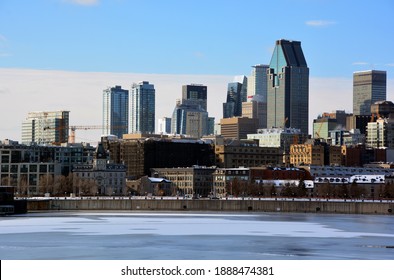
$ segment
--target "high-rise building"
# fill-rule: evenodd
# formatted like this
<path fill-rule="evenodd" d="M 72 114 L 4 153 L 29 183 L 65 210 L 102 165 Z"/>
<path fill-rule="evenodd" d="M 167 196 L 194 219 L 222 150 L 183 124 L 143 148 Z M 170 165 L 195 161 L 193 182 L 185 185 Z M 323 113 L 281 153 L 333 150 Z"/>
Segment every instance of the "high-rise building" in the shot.
<path fill-rule="evenodd" d="M 28 145 L 32 143 L 41 144 L 50 144 L 59 145 L 62 143 L 67 143 L 69 134 L 69 111 L 40 111 L 38 112 L 32 112 L 28 113 L 28 117 L 22 124 L 22 143 Z"/>
<path fill-rule="evenodd" d="M 192 105 L 199 106 L 204 110 L 207 111 L 207 86 L 202 85 L 198 84 L 192 84 L 190 85 L 183 85 L 182 88 L 182 104 Z"/>
<path fill-rule="evenodd" d="M 158 119 L 158 133 L 161 134 L 171 134 L 171 118 L 165 117 Z"/>
<path fill-rule="evenodd" d="M 186 135 L 193 137 L 199 138 L 204 135 L 208 135 L 208 126 L 209 122 L 208 113 L 199 106 L 188 105 L 177 102 L 176 106 L 173 112 L 172 118 L 171 131 L 173 134 Z"/>
<path fill-rule="evenodd" d="M 103 91 L 103 135 L 115 135 L 119 138 L 122 138 L 123 134 L 128 134 L 129 106 L 129 91 L 121 88 L 121 86 L 116 86 L 114 87 L 108 88 Z"/>
<path fill-rule="evenodd" d="M 250 98 L 247 102 L 243 102 L 242 105 L 242 117 L 255 118 L 259 120 L 258 124 L 258 128 L 266 128 L 267 126 L 267 103 L 262 100 L 264 98 L 260 95 L 254 95 L 251 100 Z"/>
<path fill-rule="evenodd" d="M 301 129 L 302 133 L 308 134 L 309 98 L 309 70 L 301 46 L 301 42 L 297 41 L 282 40 L 277 41 L 267 74 L 268 81 L 267 94 L 267 127 L 281 127 L 283 126 Z"/>
<path fill-rule="evenodd" d="M 235 78 L 237 80 L 228 84 L 227 93 L 226 103 L 223 103 L 223 118 L 239 117 L 242 116 L 242 102 L 245 102 L 247 98 L 247 80 L 246 76 L 240 76 Z"/>
<path fill-rule="evenodd" d="M 267 70 L 269 67 L 269 65 L 258 64 L 253 66 L 252 65 L 252 70 L 251 74 L 248 78 L 247 93 L 247 99 L 248 101 L 254 97 L 255 95 L 259 95 L 262 96 L 261 101 L 266 103 L 267 101 Z"/>
<path fill-rule="evenodd" d="M 382 101 L 386 100 L 386 71 L 370 70 L 367 71 L 353 72 L 353 115 L 371 115 L 371 105 L 378 101 Z"/>
<path fill-rule="evenodd" d="M 148 81 L 141 81 L 143 82 L 136 83 L 132 85 L 130 100 L 130 110 L 129 133 L 154 133 L 155 129 L 155 92 L 154 85 L 149 83 Z"/>

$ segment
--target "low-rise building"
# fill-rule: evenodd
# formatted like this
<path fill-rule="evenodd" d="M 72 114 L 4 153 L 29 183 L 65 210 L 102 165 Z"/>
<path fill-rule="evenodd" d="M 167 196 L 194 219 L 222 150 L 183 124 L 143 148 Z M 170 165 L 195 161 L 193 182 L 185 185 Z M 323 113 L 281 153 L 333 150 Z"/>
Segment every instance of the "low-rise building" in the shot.
<path fill-rule="evenodd" d="M 167 179 L 172 182 L 172 186 L 174 190 L 176 190 L 178 195 L 189 195 L 207 197 L 212 191 L 213 183 L 213 179 L 212 175 L 217 167 L 193 166 L 184 168 L 181 167 L 177 168 L 152 168 L 151 171 L 152 177 L 161 177 Z"/>
<path fill-rule="evenodd" d="M 213 174 L 213 182 L 212 197 L 217 197 L 219 198 L 234 194 L 233 193 L 233 189 L 235 184 L 244 184 L 249 182 L 249 168 L 240 167 L 238 168 L 217 168 Z"/>
<path fill-rule="evenodd" d="M 73 172 L 73 193 L 79 195 L 118 195 L 127 194 L 126 187 L 126 167 L 122 164 L 118 164 L 108 163 L 107 153 L 100 142 L 97 147 L 94 159 L 92 164 L 87 163 L 74 165 Z"/>

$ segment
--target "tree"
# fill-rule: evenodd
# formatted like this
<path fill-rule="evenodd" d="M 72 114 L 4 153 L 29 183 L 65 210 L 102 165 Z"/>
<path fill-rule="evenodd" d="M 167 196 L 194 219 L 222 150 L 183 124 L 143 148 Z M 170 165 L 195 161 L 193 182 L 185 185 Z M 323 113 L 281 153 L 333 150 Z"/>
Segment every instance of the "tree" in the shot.
<path fill-rule="evenodd" d="M 54 179 L 52 175 L 47 174 L 45 175 L 41 175 L 39 179 L 39 193 L 52 193 L 53 195 L 54 183 Z"/>

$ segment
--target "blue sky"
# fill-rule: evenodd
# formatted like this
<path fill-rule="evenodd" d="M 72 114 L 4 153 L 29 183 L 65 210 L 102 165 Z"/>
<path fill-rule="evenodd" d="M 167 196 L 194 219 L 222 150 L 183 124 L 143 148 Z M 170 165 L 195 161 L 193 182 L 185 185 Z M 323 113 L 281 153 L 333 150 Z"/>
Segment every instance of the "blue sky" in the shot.
<path fill-rule="evenodd" d="M 312 76 L 327 77 L 350 77 L 353 71 L 368 68 L 374 68 L 394 72 L 394 57 L 393 53 L 394 1 L 388 0 L 361 1 L 325 0 L 292 0 L 272 1 L 250 0 L 165 0 L 129 0 L 1 0 L 0 5 L 0 67 L 85 71 L 182 74 L 213 74 L 228 75 L 249 74 L 251 65 L 259 63 L 269 63 L 275 41 L 282 38 L 301 41 Z"/>
<path fill-rule="evenodd" d="M 281 39 L 300 40 L 310 71 L 310 123 L 320 112 L 342 109 L 352 112 L 352 75 L 354 71 L 373 69 L 387 71 L 389 101 L 394 99 L 394 0 L 357 1 L 329 0 L 289 0 L 273 1 L 251 0 L 72 0 L 0 0 L 0 139 L 20 139 L 20 125 L 29 111 L 66 109 L 70 111 L 71 125 L 101 124 L 101 91 L 107 86 L 120 85 L 126 89 L 139 79 L 148 80 L 156 86 L 156 117 L 170 116 L 175 104 L 175 99 L 181 97 L 181 84 L 200 83 L 208 85 L 208 111 L 218 122 L 222 114 L 221 103 L 225 101 L 227 83 L 236 75 L 250 75 L 251 65 L 269 63 L 276 40 Z M 85 105 L 80 104 L 82 94 L 90 99 L 88 112 Z M 15 100 L 20 101 L 18 107 L 10 106 Z M 9 114 L 14 116 L 10 121 Z"/>

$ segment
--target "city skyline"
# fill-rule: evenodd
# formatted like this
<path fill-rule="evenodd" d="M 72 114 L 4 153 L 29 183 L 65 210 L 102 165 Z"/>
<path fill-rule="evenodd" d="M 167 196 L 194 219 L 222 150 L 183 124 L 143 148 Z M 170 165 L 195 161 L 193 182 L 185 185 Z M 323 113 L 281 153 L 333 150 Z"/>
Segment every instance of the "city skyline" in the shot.
<path fill-rule="evenodd" d="M 151 1 L 43 0 L 23 3 L 5 0 L 0 5 L 0 139 L 21 140 L 20 124 L 29 111 L 69 110 L 71 125 L 96 125 L 101 123 L 101 95 L 104 88 L 120 85 L 128 90 L 133 82 L 149 80 L 156 86 L 156 119 L 170 116 L 183 84 L 199 83 L 208 86 L 208 111 L 219 123 L 223 111 L 216 105 L 225 102 L 227 84 L 234 80 L 234 76 L 249 75 L 252 65 L 269 63 L 275 41 L 281 38 L 300 41 L 310 70 L 309 109 L 309 129 L 317 115 L 325 111 L 344 110 L 352 112 L 352 72 L 373 69 L 387 71 L 387 100 L 393 100 L 394 76 L 394 59 L 390 49 L 394 40 L 388 35 L 394 20 L 391 15 L 394 10 L 394 2 L 381 0 L 376 3 L 349 1 L 282 1 L 278 3 L 259 1 L 247 1 L 241 5 L 234 1 L 168 1 L 161 3 Z M 143 21 L 144 13 L 127 16 L 131 10 L 149 10 L 150 21 Z M 85 137 L 86 141 L 98 141 L 101 131 L 89 131 L 92 137 Z M 243 33 L 243 40 L 232 40 L 230 45 L 227 40 L 234 32 Z M 239 16 L 237 21 L 228 21 L 226 15 L 235 13 Z M 277 18 L 274 11 L 280 11 L 287 16 Z M 197 15 L 203 15 L 204 20 L 189 20 Z M 142 44 L 134 43 L 137 37 L 145 38 Z M 273 28 L 261 28 L 268 22 Z M 85 133 L 77 130 L 77 137 Z M 9 106 L 17 101 L 19 106 Z"/>

